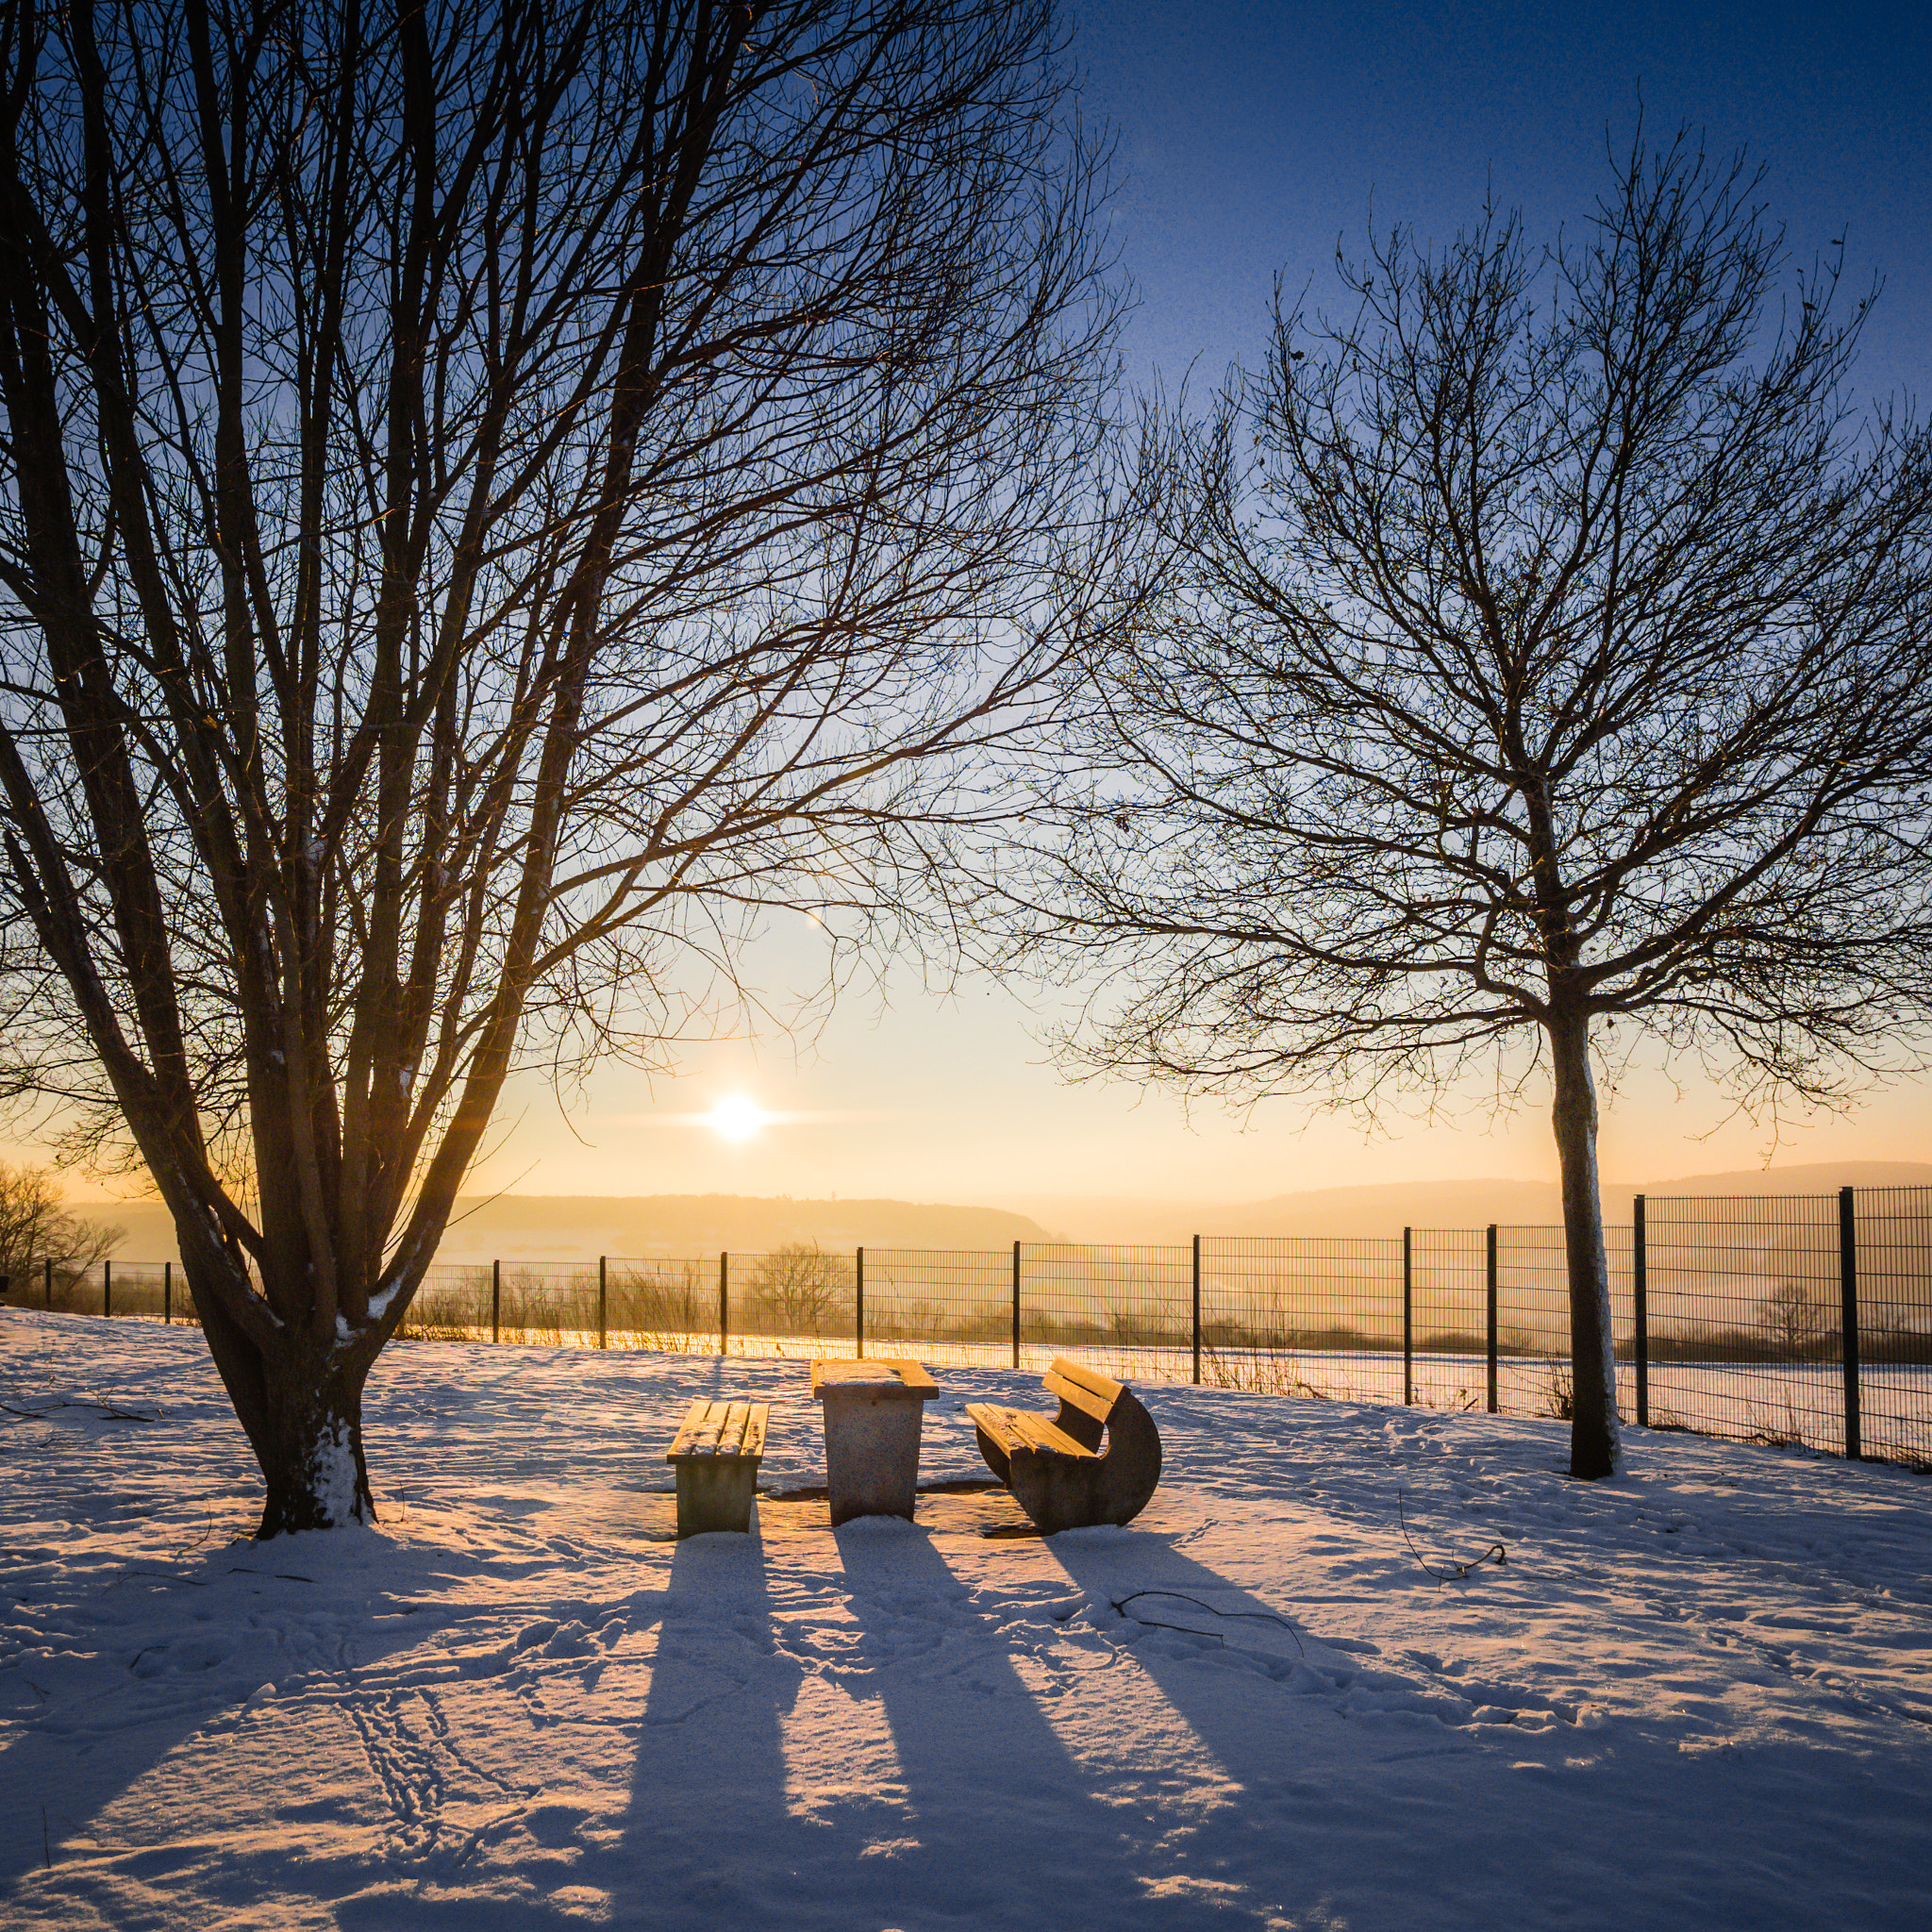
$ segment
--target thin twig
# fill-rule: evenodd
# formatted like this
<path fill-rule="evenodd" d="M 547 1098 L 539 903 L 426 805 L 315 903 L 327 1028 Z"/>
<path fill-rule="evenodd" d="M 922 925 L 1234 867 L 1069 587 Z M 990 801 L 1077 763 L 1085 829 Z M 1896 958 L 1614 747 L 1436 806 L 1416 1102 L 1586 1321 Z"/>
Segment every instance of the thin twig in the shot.
<path fill-rule="evenodd" d="M 1115 1609 L 1124 1614 L 1124 1606 L 1144 1596 L 1171 1597 L 1192 1604 L 1221 1618 L 1269 1621 L 1288 1630 L 1296 1642 L 1299 1653 L 1305 1657 L 1306 1653 L 1298 1631 L 1291 1621 L 1273 1612 L 1224 1610 L 1188 1593 L 1159 1589 L 1147 1589 L 1134 1591 L 1120 1599 L 1112 1600 Z M 1225 1646 L 1225 1637 L 1219 1632 L 1201 1632 L 1191 1628 L 1136 1615 L 1135 1620 L 1151 1627 L 1168 1628 L 1190 1634 L 1214 1637 Z"/>
<path fill-rule="evenodd" d="M 1436 1571 L 1421 1556 L 1407 1531 L 1404 1507 L 1404 1492 L 1398 1488 L 1398 1517 L 1404 1539 L 1415 1559 L 1424 1572 L 1439 1582 L 1464 1579 L 1474 1570 L 1492 1559 L 1500 1566 L 1507 1564 L 1507 1549 L 1500 1541 L 1492 1542 L 1476 1557 L 1445 1571 Z"/>

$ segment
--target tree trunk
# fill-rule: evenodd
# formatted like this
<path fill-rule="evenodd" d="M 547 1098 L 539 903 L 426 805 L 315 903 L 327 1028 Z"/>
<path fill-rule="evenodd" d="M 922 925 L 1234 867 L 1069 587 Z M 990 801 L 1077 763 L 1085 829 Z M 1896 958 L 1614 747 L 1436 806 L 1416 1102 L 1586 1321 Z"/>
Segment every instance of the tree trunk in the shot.
<path fill-rule="evenodd" d="M 374 1523 L 375 1515 L 362 1443 L 361 1401 L 366 1367 L 327 1364 L 306 1358 L 307 1350 L 294 1350 L 295 1360 L 265 1362 L 263 1379 L 269 1412 L 262 1434 L 250 1431 L 267 1491 L 258 1537 Z"/>
<path fill-rule="evenodd" d="M 266 1491 L 258 1538 L 375 1522 L 360 1429 L 362 1391 L 375 1352 L 367 1347 L 321 1346 L 308 1334 L 288 1331 L 271 1347 L 262 1347 L 229 1316 L 215 1293 L 196 1291 L 193 1269 L 184 1269 L 206 1340 L 262 1473 Z"/>
<path fill-rule="evenodd" d="M 1555 1075 L 1554 1124 L 1559 1158 L 1570 1299 L 1573 1371 L 1572 1477 L 1591 1480 L 1621 1474 L 1622 1457 L 1617 1417 L 1612 1323 L 1596 1158 L 1597 1106 L 1589 1061 L 1588 1019 L 1580 1014 L 1556 1016 L 1547 1024 Z"/>

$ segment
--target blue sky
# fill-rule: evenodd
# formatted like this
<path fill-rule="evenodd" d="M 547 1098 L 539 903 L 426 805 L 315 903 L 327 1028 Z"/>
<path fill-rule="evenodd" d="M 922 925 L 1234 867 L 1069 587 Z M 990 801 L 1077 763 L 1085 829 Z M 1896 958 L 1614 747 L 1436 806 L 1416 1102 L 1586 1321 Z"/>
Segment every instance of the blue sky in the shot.
<path fill-rule="evenodd" d="M 1605 133 L 1625 147 L 1641 108 L 1648 132 L 1666 139 L 1686 123 L 1718 154 L 1742 146 L 1768 169 L 1763 192 L 1801 260 L 1844 235 L 1851 279 L 1882 274 L 1887 289 L 1869 333 L 1860 376 L 1877 393 L 1921 386 L 1932 297 L 1932 8 L 1804 6 L 1263 5 L 1224 11 L 1092 0 L 1074 16 L 1086 113 L 1117 130 L 1123 178 L 1114 219 L 1123 259 L 1141 294 L 1126 342 L 1134 370 L 1217 381 L 1230 357 L 1255 354 L 1264 340 L 1274 277 L 1328 293 L 1337 239 L 1358 245 L 1370 213 L 1443 238 L 1474 216 L 1487 191 L 1525 211 L 1533 238 L 1586 217 L 1604 183 Z"/>

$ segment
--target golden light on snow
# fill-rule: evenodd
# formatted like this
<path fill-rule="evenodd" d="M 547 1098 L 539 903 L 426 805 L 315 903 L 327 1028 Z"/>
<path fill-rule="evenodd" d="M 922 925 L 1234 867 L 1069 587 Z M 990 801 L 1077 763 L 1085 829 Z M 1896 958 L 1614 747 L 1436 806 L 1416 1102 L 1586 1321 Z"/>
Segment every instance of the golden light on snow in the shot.
<path fill-rule="evenodd" d="M 728 1141 L 743 1141 L 758 1131 L 769 1117 L 756 1103 L 741 1095 L 734 1095 L 722 1100 L 707 1117 L 713 1129 Z"/>

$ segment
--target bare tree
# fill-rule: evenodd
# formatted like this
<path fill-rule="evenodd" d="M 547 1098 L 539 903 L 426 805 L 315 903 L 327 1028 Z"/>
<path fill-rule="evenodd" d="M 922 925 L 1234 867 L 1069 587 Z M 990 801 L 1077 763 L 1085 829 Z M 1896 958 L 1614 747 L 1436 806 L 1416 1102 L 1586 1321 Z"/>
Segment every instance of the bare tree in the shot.
<path fill-rule="evenodd" d="M 31 1299 L 47 1262 L 68 1279 L 97 1268 L 125 1237 L 125 1228 L 75 1214 L 67 1206 L 56 1177 L 45 1169 L 0 1162 L 0 1274 L 14 1301 Z"/>
<path fill-rule="evenodd" d="M 807 1337 L 821 1335 L 826 1320 L 854 1292 L 852 1264 L 842 1256 L 824 1253 L 816 1243 L 789 1242 L 758 1257 L 750 1275 L 751 1301 L 771 1333 Z"/>
<path fill-rule="evenodd" d="M 1587 226 L 1544 252 L 1526 246 L 1519 218 L 1495 211 L 1436 254 L 1397 229 L 1344 275 L 1353 313 L 1330 324 L 1279 303 L 1270 358 L 1203 423 L 1150 430 L 1141 488 L 1173 575 L 1163 607 L 1093 646 L 1094 720 L 1081 778 L 1058 782 L 1057 841 L 1008 860 L 1003 881 L 1041 949 L 1113 969 L 1074 1046 L 1089 1066 L 1240 1095 L 1297 1088 L 1366 1111 L 1487 1067 L 1507 1105 L 1537 1065 L 1548 1068 L 1562 1181 L 1574 1366 L 1572 1473 L 1598 1478 L 1620 1466 L 1608 1292 L 1598 1190 L 1593 1059 L 1613 1026 L 1710 1066 L 1748 1106 L 1780 1095 L 1828 1101 L 1903 1055 L 1932 979 L 1924 850 L 1932 695 L 1932 462 L 1916 427 L 1851 409 L 1845 385 L 1866 303 L 1846 316 L 1837 258 L 1795 278 L 1742 162 L 1715 167 L 1682 139 L 1659 154 L 1638 142 Z"/>
<path fill-rule="evenodd" d="M 1799 1279 L 1780 1279 L 1760 1303 L 1760 1322 L 1780 1360 L 1800 1361 L 1814 1357 L 1826 1336 L 1831 1312 L 1821 1295 L 1810 1284 Z"/>
<path fill-rule="evenodd" d="M 514 1066 L 574 1069 L 612 1049 L 662 1058 L 717 972 L 729 996 L 736 938 L 761 906 L 798 905 L 848 941 L 891 912 L 930 824 L 956 808 L 951 759 L 1003 732 L 1029 701 L 1073 575 L 1055 562 L 1101 424 L 1112 316 L 1090 226 L 1100 165 L 1062 116 L 1061 47 L 1049 0 L 69 0 L 0 3 L 0 821 L 16 932 L 5 1064 L 12 1093 L 64 1108 L 72 1155 L 143 1167 L 171 1210 L 202 1328 L 265 1474 L 264 1535 L 368 1517 L 359 1406 L 369 1365 L 401 1321 Z"/>

